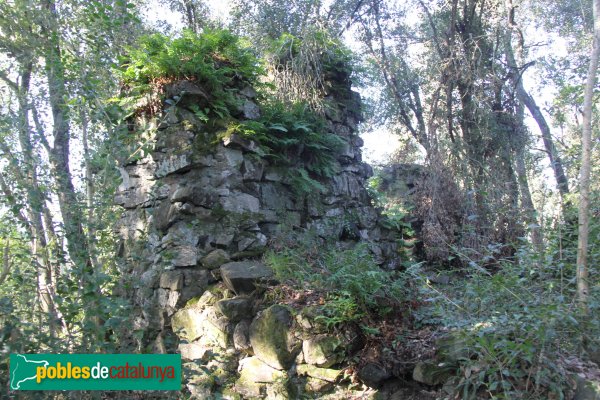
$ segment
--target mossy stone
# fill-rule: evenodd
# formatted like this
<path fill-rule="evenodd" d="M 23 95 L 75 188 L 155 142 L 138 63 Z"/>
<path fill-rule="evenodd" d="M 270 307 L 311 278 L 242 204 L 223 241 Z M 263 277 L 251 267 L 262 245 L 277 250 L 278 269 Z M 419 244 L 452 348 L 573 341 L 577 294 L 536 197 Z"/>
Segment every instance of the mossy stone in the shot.
<path fill-rule="evenodd" d="M 413 371 L 413 380 L 423 383 L 427 385 L 434 386 L 439 385 L 444 383 L 451 377 L 451 373 L 447 367 L 443 365 L 439 365 L 431 362 L 419 362 L 415 367 Z"/>
<path fill-rule="evenodd" d="M 297 367 L 297 371 L 298 375 L 304 375 L 321 380 L 329 382 L 336 382 L 342 377 L 343 370 L 340 369 L 322 368 L 310 365 L 304 364 Z"/>
<path fill-rule="evenodd" d="M 286 307 L 279 305 L 273 305 L 257 316 L 251 324 L 249 334 L 251 344 L 256 356 L 270 366 L 277 369 L 286 370 L 290 368 L 301 348 L 301 342 L 294 337 L 292 329 L 294 319 L 291 313 Z"/>
<path fill-rule="evenodd" d="M 319 335 L 303 341 L 303 352 L 306 363 L 326 368 L 336 364 L 342 361 L 344 357 L 344 350 L 341 346 L 341 340 L 335 336 L 325 335 Z"/>

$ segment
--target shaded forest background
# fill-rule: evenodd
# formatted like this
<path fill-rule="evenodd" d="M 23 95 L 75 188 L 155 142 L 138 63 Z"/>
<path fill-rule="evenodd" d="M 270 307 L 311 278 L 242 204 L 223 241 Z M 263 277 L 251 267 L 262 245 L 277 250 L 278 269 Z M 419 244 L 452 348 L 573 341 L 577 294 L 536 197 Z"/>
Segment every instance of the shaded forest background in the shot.
<path fill-rule="evenodd" d="M 407 252 L 398 255 L 415 325 L 463 329 L 465 342 L 479 357 L 461 362 L 457 390 L 485 388 L 493 396 L 569 396 L 570 374 L 580 363 L 600 359 L 600 278 L 600 189 L 598 177 L 598 95 L 597 70 L 600 35 L 599 0 L 412 0 L 404 2 L 377 0 L 290 1 L 232 0 L 228 18 L 214 18 L 209 2 L 190 0 L 164 0 L 159 5 L 177 12 L 193 47 L 178 47 L 169 38 L 183 35 L 166 27 L 158 28 L 137 17 L 149 6 L 142 1 L 9 0 L 0 2 L 0 224 L 0 321 L 1 367 L 5 371 L 11 352 L 118 352 L 122 346 L 117 327 L 128 326 L 129 304 L 115 293 L 123 271 L 115 255 L 120 240 L 113 228 L 121 213 L 113 199 L 121 180 L 119 166 L 145 149 L 144 134 L 133 138 L 125 123 L 133 110 L 121 95 L 142 81 L 145 91 L 162 78 L 203 74 L 209 79 L 221 79 L 213 70 L 177 70 L 179 62 L 203 44 L 211 54 L 231 47 L 210 45 L 238 36 L 243 50 L 219 53 L 226 64 L 235 60 L 241 75 L 261 70 L 265 95 L 285 104 L 305 104 L 316 113 L 327 113 L 319 99 L 323 90 L 323 53 L 351 68 L 353 83 L 363 94 L 365 120 L 360 127 L 365 132 L 383 128 L 400 136 L 402 147 L 387 165 L 421 164 L 410 202 L 390 195 L 382 167 L 369 184 L 374 200 L 396 225 L 418 220 L 418 230 L 406 241 Z M 432 274 L 449 277 L 451 284 L 440 289 L 431 283 Z"/>

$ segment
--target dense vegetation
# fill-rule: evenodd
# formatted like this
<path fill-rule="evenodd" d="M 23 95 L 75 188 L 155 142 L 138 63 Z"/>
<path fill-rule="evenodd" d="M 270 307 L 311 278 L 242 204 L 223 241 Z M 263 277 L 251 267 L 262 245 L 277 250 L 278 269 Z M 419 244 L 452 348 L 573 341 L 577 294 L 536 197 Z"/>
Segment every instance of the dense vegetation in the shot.
<path fill-rule="evenodd" d="M 211 134 L 206 147 L 234 134 L 259 144 L 258 154 L 286 171 L 299 196 L 323 189 L 320 180 L 337 174 L 333 154 L 346 143 L 326 127 L 328 74 L 352 80 L 366 98 L 364 132 L 380 129 L 399 134 L 404 145 L 386 164 L 392 165 L 417 160 L 425 172 L 418 177 L 415 192 L 402 199 L 389 193 L 377 175 L 369 188 L 375 203 L 386 211 L 385 225 L 402 229 L 399 271 L 383 271 L 376 266 L 366 247 L 341 250 L 333 243 L 321 243 L 305 232 L 274 245 L 264 258 L 282 281 L 280 300 L 305 291 L 314 294 L 319 318 L 330 331 L 348 323 L 359 325 L 372 342 L 393 353 L 403 338 L 384 322 L 397 323 L 398 331 L 419 334 L 433 330 L 448 333 L 461 354 L 443 366 L 455 376 L 449 381 L 456 398 L 570 398 L 576 372 L 596 371 L 600 346 L 600 189 L 598 177 L 598 99 L 597 70 L 600 29 L 598 0 L 419 1 L 337 0 L 326 4 L 316 1 L 233 0 L 228 21 L 212 18 L 209 4 L 199 0 L 158 2 L 178 12 L 185 30 L 163 30 L 137 17 L 146 6 L 143 1 L 0 1 L 0 256 L 0 370 L 7 371 L 10 352 L 114 352 L 121 346 L 117 328 L 130 324 L 129 304 L 116 294 L 122 273 L 114 258 L 119 240 L 113 228 L 120 211 L 112 202 L 121 178 L 117 166 L 150 149 L 148 140 L 157 125 L 131 132 L 127 123 L 136 115 L 164 117 L 182 98 L 166 98 L 164 87 L 181 79 L 197 82 L 206 92 L 206 104 L 193 112 Z M 255 119 L 239 118 L 238 92 L 249 86 L 257 88 L 261 114 Z M 292 154 L 302 161 L 290 163 Z"/>

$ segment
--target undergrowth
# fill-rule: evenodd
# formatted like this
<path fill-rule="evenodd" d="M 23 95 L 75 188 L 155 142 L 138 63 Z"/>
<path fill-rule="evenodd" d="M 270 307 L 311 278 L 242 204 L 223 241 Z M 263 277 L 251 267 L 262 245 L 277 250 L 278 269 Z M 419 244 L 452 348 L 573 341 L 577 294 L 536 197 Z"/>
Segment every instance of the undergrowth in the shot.
<path fill-rule="evenodd" d="M 343 249 L 332 243 L 326 243 L 315 235 L 306 232 L 302 233 L 292 233 L 278 239 L 264 257 L 266 264 L 272 268 L 278 280 L 299 292 L 310 293 L 319 298 L 317 320 L 330 329 L 352 322 L 362 324 L 366 330 L 372 321 L 385 316 L 398 309 L 407 297 L 405 282 L 402 275 L 383 270 L 376 264 L 367 244 L 360 243 L 349 249 Z"/>
<path fill-rule="evenodd" d="M 125 85 L 137 85 L 150 84 L 164 80 L 184 79 L 200 81 L 208 90 L 221 89 L 225 86 L 229 85 L 232 79 L 243 80 L 250 84 L 255 83 L 261 71 L 257 58 L 239 36 L 235 35 L 226 29 L 207 30 L 201 34 L 196 34 L 190 31 L 184 31 L 181 37 L 173 39 L 161 34 L 155 34 L 147 36 L 141 38 L 137 46 L 129 49 L 127 59 L 123 60 L 120 76 Z"/>
<path fill-rule="evenodd" d="M 446 357 L 443 347 L 440 356 L 446 361 L 454 364 L 457 374 L 454 383 L 457 396 L 464 399 L 485 398 L 512 399 L 516 398 L 539 399 L 564 399 L 572 395 L 573 382 L 566 359 L 584 355 L 586 346 L 598 346 L 599 333 L 597 316 L 600 300 L 597 290 L 592 290 L 589 315 L 582 314 L 577 307 L 574 278 L 559 274 L 555 266 L 559 260 L 551 258 L 543 259 L 528 248 L 521 248 L 518 262 L 503 262 L 498 272 L 492 274 L 483 268 L 472 265 L 465 270 L 461 270 L 455 283 L 445 286 L 433 286 L 417 266 L 408 272 L 419 282 L 425 305 L 418 310 L 415 317 L 422 324 L 440 326 L 450 330 L 448 342 L 452 357 Z"/>
<path fill-rule="evenodd" d="M 243 39 L 227 30 L 221 29 L 207 30 L 200 34 L 185 30 L 180 38 L 172 38 L 158 33 L 142 37 L 135 47 L 129 48 L 126 56 L 121 59 L 121 64 L 117 72 L 121 80 L 124 92 L 116 102 L 128 112 L 139 112 L 139 100 L 150 94 L 154 101 L 145 111 L 152 115 L 161 112 L 165 85 L 179 80 L 196 81 L 206 94 L 209 107 L 206 111 L 207 116 L 221 118 L 228 117 L 238 104 L 233 93 L 245 86 L 259 86 L 259 77 L 264 73 L 260 62 Z"/>

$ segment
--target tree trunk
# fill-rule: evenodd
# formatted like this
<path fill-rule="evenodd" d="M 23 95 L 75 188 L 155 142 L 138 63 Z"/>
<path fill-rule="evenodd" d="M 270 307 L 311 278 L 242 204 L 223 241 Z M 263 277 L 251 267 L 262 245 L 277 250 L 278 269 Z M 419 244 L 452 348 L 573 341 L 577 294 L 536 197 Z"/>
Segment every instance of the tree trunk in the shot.
<path fill-rule="evenodd" d="M 539 254 L 543 254 L 543 239 L 542 232 L 538 224 L 535 207 L 531 195 L 525 162 L 525 146 L 527 141 L 524 120 L 524 103 L 520 98 L 516 108 L 516 124 L 511 142 L 515 156 L 515 170 L 517 174 L 521 199 L 521 205 L 524 211 L 525 217 L 525 221 L 531 234 L 532 243 Z M 506 0 L 506 10 L 508 19 L 506 32 L 504 36 L 504 44 L 506 56 L 509 67 L 513 72 L 511 76 L 514 88 L 523 87 L 522 81 L 516 76 L 517 65 L 512 45 L 512 32 L 515 26 L 514 19 L 514 8 L 512 0 Z M 520 42 L 517 49 L 519 58 L 522 59 L 522 42 Z M 558 163 L 561 166 L 560 171 L 562 171 L 562 164 Z M 568 192 L 568 184 L 566 189 Z"/>
<path fill-rule="evenodd" d="M 525 90 L 521 81 L 518 77 L 517 89 L 517 93 L 520 99 L 525 105 L 536 122 L 541 132 L 544 145 L 550 161 L 554 174 L 559 192 L 561 195 L 563 206 L 568 202 L 567 196 L 570 192 L 568 182 L 568 180 L 563 168 L 562 161 L 557 151 L 553 141 L 550 128 L 547 123 L 544 116 L 532 96 L 528 94 Z"/>
<path fill-rule="evenodd" d="M 580 176 L 579 228 L 578 235 L 577 266 L 576 276 L 578 300 L 582 311 L 587 314 L 588 312 L 588 296 L 589 292 L 588 277 L 588 268 L 587 251 L 589 235 L 589 213 L 590 201 L 589 197 L 590 187 L 591 163 L 591 146 L 593 98 L 594 87 L 596 83 L 596 76 L 600 54 L 600 0 L 594 0 L 593 5 L 594 27 L 594 37 L 584 95 L 582 141 L 582 150 Z"/>
<path fill-rule="evenodd" d="M 58 28 L 58 14 L 53 0 L 46 0 L 45 5 L 48 12 L 48 22 L 44 29 L 49 38 L 46 56 L 46 71 L 48 82 L 49 99 L 53 120 L 53 126 L 54 146 L 50 154 L 50 160 L 57 187 L 57 195 L 70 257 L 82 274 L 81 279 L 84 274 L 92 274 L 87 243 L 84 235 L 82 214 L 72 181 L 69 163 L 70 149 L 70 123 L 68 106 L 65 101 L 67 97 L 65 85 L 64 66 L 62 62 Z"/>

